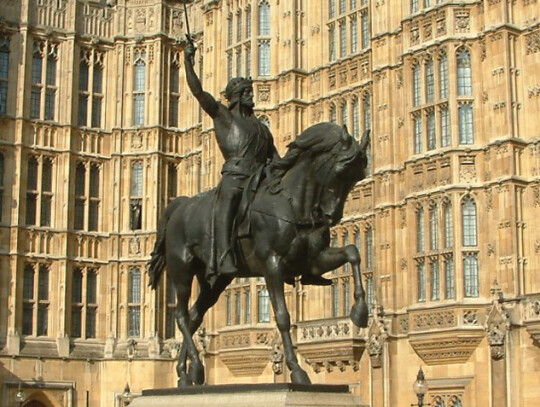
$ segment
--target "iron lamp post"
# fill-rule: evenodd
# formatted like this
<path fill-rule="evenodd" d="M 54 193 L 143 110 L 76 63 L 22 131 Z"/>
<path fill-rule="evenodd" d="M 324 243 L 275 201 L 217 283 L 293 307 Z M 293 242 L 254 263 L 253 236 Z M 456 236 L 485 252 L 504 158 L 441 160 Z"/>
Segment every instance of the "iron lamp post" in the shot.
<path fill-rule="evenodd" d="M 425 376 L 423 371 L 420 366 L 415 382 L 413 384 L 413 390 L 417 396 L 418 402 L 417 404 L 411 404 L 411 407 L 415 406 L 419 407 L 430 406 L 430 403 L 424 403 L 424 398 L 426 393 L 428 392 L 429 388 L 427 381 L 425 380 Z"/>
<path fill-rule="evenodd" d="M 124 404 L 124 406 L 128 406 L 131 402 L 133 400 L 133 396 L 130 390 L 129 384 L 127 382 L 126 385 L 122 394 L 122 400 Z"/>
<path fill-rule="evenodd" d="M 18 407 L 21 407 L 23 404 L 25 400 L 25 396 L 22 390 L 21 389 L 21 383 L 19 383 L 18 390 L 16 394 L 15 395 L 15 400 L 17 404 Z"/>

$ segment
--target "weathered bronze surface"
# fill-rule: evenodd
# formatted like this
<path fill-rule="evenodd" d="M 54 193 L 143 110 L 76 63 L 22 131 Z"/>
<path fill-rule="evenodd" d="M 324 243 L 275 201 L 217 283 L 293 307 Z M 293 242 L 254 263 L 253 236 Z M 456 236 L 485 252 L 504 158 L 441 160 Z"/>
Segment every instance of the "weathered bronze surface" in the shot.
<path fill-rule="evenodd" d="M 299 364 L 293 348 L 290 332 L 290 319 L 284 296 L 284 283 L 293 284 L 299 275 L 303 284 L 328 284 L 322 275 L 347 263 L 351 264 L 354 280 L 354 303 L 350 316 L 357 326 L 366 327 L 368 312 L 360 275 L 360 255 L 355 245 L 338 248 L 330 246 L 330 228 L 341 220 L 346 197 L 356 182 L 364 178 L 367 161 L 366 148 L 369 142 L 369 132 L 365 133 L 359 145 L 348 133 L 346 128 L 330 123 L 319 123 L 308 128 L 291 143 L 285 156 L 281 159 L 275 150 L 270 132 L 253 114 L 253 92 L 250 79 L 239 78 L 231 79 L 226 90 L 230 105 L 226 107 L 204 91 L 193 69 L 192 59 L 195 49 L 189 43 L 185 50 L 186 75 L 189 87 L 205 111 L 213 118 L 217 141 L 225 159 L 222 179 L 216 188 L 193 197 L 178 197 L 168 205 L 160 221 L 157 240 L 149 265 L 150 285 L 156 288 L 164 268 L 176 289 L 177 301 L 176 319 L 184 338 L 177 368 L 179 386 L 204 384 L 204 369 L 192 337 L 202 323 L 204 314 L 216 303 L 220 295 L 235 277 L 265 277 L 278 328 L 282 337 L 285 358 L 293 383 L 310 384 L 309 377 Z M 193 277 L 198 278 L 200 293 L 194 305 L 188 310 Z"/>

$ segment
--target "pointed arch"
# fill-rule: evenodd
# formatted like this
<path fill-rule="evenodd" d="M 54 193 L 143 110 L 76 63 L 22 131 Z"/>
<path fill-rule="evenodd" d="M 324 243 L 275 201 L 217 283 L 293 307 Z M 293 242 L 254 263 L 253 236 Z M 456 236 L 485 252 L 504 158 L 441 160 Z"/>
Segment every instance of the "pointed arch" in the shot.
<path fill-rule="evenodd" d="M 458 96 L 472 96 L 472 68 L 471 53 L 469 49 L 465 47 L 461 47 L 456 50 L 457 68 L 457 80 Z"/>

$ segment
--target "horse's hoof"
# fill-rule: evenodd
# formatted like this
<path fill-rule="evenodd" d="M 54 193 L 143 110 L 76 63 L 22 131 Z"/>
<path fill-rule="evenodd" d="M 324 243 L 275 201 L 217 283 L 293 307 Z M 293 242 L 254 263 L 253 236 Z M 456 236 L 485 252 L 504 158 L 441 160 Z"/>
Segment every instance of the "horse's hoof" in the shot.
<path fill-rule="evenodd" d="M 361 328 L 367 327 L 368 321 L 368 310 L 367 305 L 365 301 L 360 301 L 353 306 L 350 314 L 350 318 L 355 325 Z"/>
<path fill-rule="evenodd" d="M 292 383 L 297 384 L 302 384 L 309 385 L 311 384 L 311 380 L 310 380 L 308 375 L 307 374 L 304 370 L 296 370 L 291 373 L 291 379 Z"/>
<path fill-rule="evenodd" d="M 184 377 L 180 377 L 177 382 L 177 387 L 185 387 L 192 386 L 193 384 L 193 382 L 186 376 L 182 376 Z"/>
<path fill-rule="evenodd" d="M 188 374 L 189 379 L 192 381 L 192 384 L 197 385 L 203 385 L 204 383 L 204 368 L 200 365 L 194 365 L 193 363 L 190 367 Z"/>

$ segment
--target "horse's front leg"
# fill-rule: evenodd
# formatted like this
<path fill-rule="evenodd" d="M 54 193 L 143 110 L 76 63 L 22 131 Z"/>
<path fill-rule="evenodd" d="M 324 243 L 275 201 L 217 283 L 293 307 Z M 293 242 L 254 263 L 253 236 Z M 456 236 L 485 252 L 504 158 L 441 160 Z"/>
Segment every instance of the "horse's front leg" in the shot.
<path fill-rule="evenodd" d="M 312 384 L 306 372 L 300 366 L 294 350 L 290 332 L 291 325 L 289 313 L 287 309 L 284 293 L 284 284 L 283 275 L 284 269 L 280 257 L 276 255 L 271 255 L 266 262 L 267 273 L 266 274 L 266 282 L 275 316 L 278 328 L 282 338 L 285 358 L 287 365 L 291 372 L 291 379 L 293 383 L 304 384 Z"/>
<path fill-rule="evenodd" d="M 350 245 L 339 248 L 330 247 L 323 250 L 313 263 L 312 274 L 319 276 L 329 271 L 337 268 L 348 262 L 351 266 L 353 271 L 354 285 L 354 298 L 355 302 L 351 310 L 350 317 L 354 324 L 359 327 L 366 327 L 368 320 L 368 308 L 365 299 L 365 294 L 360 273 L 360 257 L 358 249 L 355 245 Z"/>

